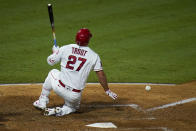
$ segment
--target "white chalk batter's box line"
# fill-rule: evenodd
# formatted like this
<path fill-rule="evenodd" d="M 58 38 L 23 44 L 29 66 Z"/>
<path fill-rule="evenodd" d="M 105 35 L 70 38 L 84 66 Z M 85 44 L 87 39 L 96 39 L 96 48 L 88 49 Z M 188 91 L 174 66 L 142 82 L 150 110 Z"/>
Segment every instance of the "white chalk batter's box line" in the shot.
<path fill-rule="evenodd" d="M 96 107 L 100 108 L 109 107 L 130 107 L 134 109 L 139 111 L 148 112 L 157 110 L 166 108 L 179 105 L 187 103 L 194 101 L 196 101 L 196 97 L 192 98 L 191 98 L 179 101 L 172 103 L 167 104 L 156 107 L 151 108 L 147 109 L 142 109 L 139 105 L 135 104 L 120 104 L 104 105 L 82 105 L 80 106 L 87 107 Z M 147 127 L 145 128 L 118 128 L 118 130 L 139 130 L 137 131 L 142 130 L 158 130 L 167 131 L 171 131 L 173 130 L 166 127 Z M 119 85 L 117 84 L 130 85 L 166 85 L 170 86 L 175 85 L 177 84 L 161 84 L 145 83 L 108 83 L 110 84 L 114 84 Z M 6 86 L 15 85 L 41 85 L 44 83 L 39 83 L 33 84 L 25 83 L 23 84 L 0 84 L 0 86 L 3 86 L 8 85 Z M 133 118 L 133 120 L 154 120 L 157 118 L 151 117 L 147 118 Z M 100 84 L 98 83 L 86 83 L 91 85 L 96 84 Z"/>
<path fill-rule="evenodd" d="M 157 110 L 166 108 L 179 105 L 187 103 L 194 101 L 196 101 L 196 97 L 192 98 L 191 98 L 179 101 L 172 103 L 167 104 L 156 107 L 151 108 L 143 110 L 139 105 L 135 104 L 120 104 L 104 105 L 81 105 L 84 107 L 96 107 L 100 108 L 109 107 L 130 107 L 134 109 L 139 111 L 148 112 Z M 169 127 L 152 127 L 136 128 L 132 127 L 134 128 L 118 128 L 118 130 L 127 130 L 131 131 L 131 130 L 135 131 L 136 130 L 140 131 L 145 130 L 153 131 L 154 130 L 168 131 L 172 131 L 174 130 L 167 128 Z M 132 118 L 132 120 L 154 120 L 157 118 L 151 117 L 148 117 L 144 118 Z M 115 128 L 117 128 L 116 126 Z"/>
<path fill-rule="evenodd" d="M 179 101 L 172 103 L 167 104 L 156 107 L 151 108 L 147 109 L 142 109 L 139 105 L 135 104 L 120 104 L 104 105 L 82 105 L 80 106 L 89 107 L 95 107 L 99 108 L 110 107 L 130 107 L 138 111 L 148 112 L 157 110 L 166 108 L 179 105 L 187 103 L 194 101 L 196 101 L 196 97 L 192 98 L 191 98 Z"/>

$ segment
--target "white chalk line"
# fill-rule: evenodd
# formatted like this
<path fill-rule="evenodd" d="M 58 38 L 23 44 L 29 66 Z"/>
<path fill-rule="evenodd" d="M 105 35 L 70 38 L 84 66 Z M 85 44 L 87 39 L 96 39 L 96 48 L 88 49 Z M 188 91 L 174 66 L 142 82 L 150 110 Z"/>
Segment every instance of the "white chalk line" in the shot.
<path fill-rule="evenodd" d="M 144 117 L 142 118 L 131 118 L 127 120 L 156 120 L 156 118 L 154 117 Z"/>
<path fill-rule="evenodd" d="M 187 103 L 194 101 L 196 101 L 196 97 L 192 98 L 187 99 L 172 103 L 163 105 L 161 106 L 151 108 L 144 110 L 138 105 L 136 104 L 121 104 L 105 105 L 91 105 L 87 107 L 131 107 L 136 110 L 140 111 L 144 111 L 148 112 L 157 110 L 166 108 L 179 105 Z M 114 84 L 117 85 L 119 84 L 126 85 L 163 85 L 174 86 L 177 84 L 165 84 L 149 83 L 107 83 L 112 85 Z M 143 130 L 141 129 L 150 130 L 155 130 L 159 129 L 165 131 L 171 131 L 173 130 L 166 128 L 168 127 L 151 127 L 147 128 L 132 128 L 120 129 L 123 130 Z M 0 86 L 4 86 L 17 85 L 41 85 L 44 83 L 19 83 L 17 84 L 0 84 Z M 152 120 L 157 119 L 153 117 L 151 118 L 136 118 L 134 119 L 133 117 L 133 120 Z M 87 85 L 100 84 L 98 83 L 87 83 Z"/>
<path fill-rule="evenodd" d="M 110 85 L 161 85 L 170 86 L 174 86 L 177 84 L 167 84 L 153 83 L 107 83 Z M 43 83 L 15 83 L 13 84 L 0 84 L 0 86 L 11 86 L 26 85 L 43 85 Z M 85 85 L 101 85 L 98 83 L 88 83 Z"/>
<path fill-rule="evenodd" d="M 147 112 L 153 111 L 166 108 L 179 105 L 182 104 L 188 103 L 194 101 L 196 101 L 196 97 L 192 98 L 191 98 L 179 101 L 172 103 L 167 104 L 156 107 L 151 108 L 147 109 L 146 110 L 141 108 L 139 105 L 135 104 L 114 104 L 108 105 L 104 104 L 100 105 L 102 104 L 96 105 L 80 105 L 83 107 L 95 107 L 99 108 L 108 107 L 130 107 L 138 111 L 142 111 Z"/>
<path fill-rule="evenodd" d="M 139 105 L 135 104 L 116 104 L 106 105 L 102 104 L 98 104 L 96 105 L 80 105 L 83 107 L 95 107 L 99 108 L 110 107 L 130 107 L 136 110 L 140 111 L 144 111 Z M 156 130 L 169 131 L 173 131 L 173 130 L 166 127 L 149 127 L 141 128 L 137 127 L 139 128 L 118 128 L 118 130 L 140 130 L 138 131 L 143 130 L 151 130 L 149 131 Z M 156 118 L 154 117 L 145 117 L 143 118 L 131 118 L 128 120 L 140 120 L 138 121 L 145 120 L 156 120 Z"/>
<path fill-rule="evenodd" d="M 166 104 L 161 106 L 155 107 L 145 110 L 146 111 L 148 112 L 153 111 L 160 109 L 162 109 L 170 107 L 179 105 L 187 103 L 194 101 L 196 101 L 196 97 L 192 98 L 191 98 L 179 101 L 174 103 Z"/>
<path fill-rule="evenodd" d="M 130 107 L 136 110 L 141 111 L 142 111 L 142 109 L 139 105 L 135 104 L 116 104 L 106 105 L 102 104 L 104 105 L 99 104 L 101 105 L 89 105 L 85 106 L 87 105 L 82 105 L 80 106 L 87 107 L 95 107 L 99 108 L 108 107 Z"/>

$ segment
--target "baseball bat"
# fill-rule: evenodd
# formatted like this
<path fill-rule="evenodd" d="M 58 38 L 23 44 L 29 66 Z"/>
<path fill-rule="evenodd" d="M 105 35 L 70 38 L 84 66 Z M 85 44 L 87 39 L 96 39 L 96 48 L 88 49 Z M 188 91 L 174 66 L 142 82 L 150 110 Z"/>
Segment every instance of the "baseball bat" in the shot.
<path fill-rule="evenodd" d="M 55 33 L 54 22 L 53 12 L 52 8 L 52 4 L 48 4 L 48 11 L 51 25 L 52 29 L 53 38 L 55 47 L 57 47 L 56 37 Z"/>

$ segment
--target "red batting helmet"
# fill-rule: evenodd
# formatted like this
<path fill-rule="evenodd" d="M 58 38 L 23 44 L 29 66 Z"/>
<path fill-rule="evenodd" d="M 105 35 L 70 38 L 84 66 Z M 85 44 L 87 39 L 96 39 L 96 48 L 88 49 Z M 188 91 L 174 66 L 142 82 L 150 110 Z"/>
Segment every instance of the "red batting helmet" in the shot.
<path fill-rule="evenodd" d="M 91 37 L 92 37 L 92 35 L 88 29 L 87 28 L 83 28 L 79 30 L 76 35 L 76 43 L 80 46 L 87 46 Z"/>

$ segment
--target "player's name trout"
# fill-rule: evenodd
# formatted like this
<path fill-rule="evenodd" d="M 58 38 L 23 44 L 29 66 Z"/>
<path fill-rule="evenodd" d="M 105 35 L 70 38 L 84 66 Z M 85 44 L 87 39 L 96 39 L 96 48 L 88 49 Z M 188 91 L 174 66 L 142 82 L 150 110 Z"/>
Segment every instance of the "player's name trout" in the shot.
<path fill-rule="evenodd" d="M 82 49 L 77 49 L 79 48 L 72 47 L 72 54 L 77 54 L 82 56 L 86 56 L 84 55 L 88 52 L 86 50 Z"/>

